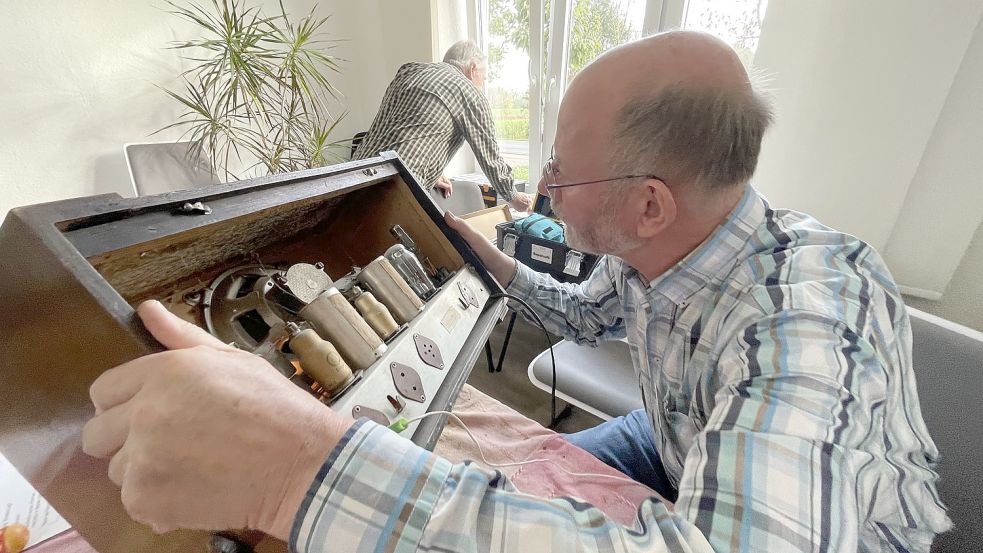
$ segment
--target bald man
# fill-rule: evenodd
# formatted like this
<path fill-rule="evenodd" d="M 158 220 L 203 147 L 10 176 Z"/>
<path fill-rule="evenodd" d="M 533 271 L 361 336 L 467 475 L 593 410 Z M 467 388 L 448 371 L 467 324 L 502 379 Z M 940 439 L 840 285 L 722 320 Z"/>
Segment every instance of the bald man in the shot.
<path fill-rule="evenodd" d="M 139 359 L 106 372 L 90 390 L 98 414 L 84 429 L 85 450 L 94 456 L 111 457 L 109 471 L 131 516 L 162 531 L 178 528 L 256 528 L 286 540 L 296 552 L 403 550 L 452 551 L 928 551 L 934 535 L 950 526 L 935 489 L 937 452 L 922 422 L 911 364 L 910 327 L 900 295 L 880 257 L 868 245 L 795 212 L 774 209 L 748 184 L 771 113 L 729 47 L 706 35 L 676 31 L 634 42 L 605 54 L 578 75 L 562 101 L 554 151 L 538 187 L 550 196 L 573 247 L 606 255 L 583 286 L 562 285 L 500 253 L 464 222 L 449 214 L 446 219 L 472 245 L 498 280 L 529 301 L 554 332 L 583 343 L 627 337 L 647 410 L 570 437 L 573 442 L 676 502 L 674 508 L 654 498 L 640 505 L 636 527 L 621 527 L 592 506 L 570 499 L 549 500 L 518 494 L 499 473 L 470 464 L 453 464 L 368 421 L 354 421 L 333 412 L 282 378 L 261 359 L 222 344 L 150 302 L 138 310 L 149 330 L 172 351 Z"/>

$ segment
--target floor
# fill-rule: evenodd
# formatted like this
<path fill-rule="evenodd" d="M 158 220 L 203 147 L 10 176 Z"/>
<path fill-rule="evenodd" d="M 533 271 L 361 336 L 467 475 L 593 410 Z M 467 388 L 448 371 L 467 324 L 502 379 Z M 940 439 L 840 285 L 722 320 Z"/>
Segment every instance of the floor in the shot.
<path fill-rule="evenodd" d="M 528 366 L 532 359 L 547 348 L 546 338 L 539 327 L 517 318 L 501 372 L 489 373 L 485 354 L 480 355 L 468 381 L 471 385 L 543 425 L 548 425 L 550 418 L 550 394 L 535 387 L 529 380 L 527 374 Z M 603 422 L 599 417 L 573 407 L 573 414 L 561 421 L 555 430 L 565 433 L 574 432 L 592 427 Z M 497 326 L 491 337 L 493 359 L 497 363 L 507 328 L 508 318 Z M 561 400 L 557 400 L 557 413 L 567 405 Z M 552 344 L 560 340 L 556 337 L 551 337 Z"/>

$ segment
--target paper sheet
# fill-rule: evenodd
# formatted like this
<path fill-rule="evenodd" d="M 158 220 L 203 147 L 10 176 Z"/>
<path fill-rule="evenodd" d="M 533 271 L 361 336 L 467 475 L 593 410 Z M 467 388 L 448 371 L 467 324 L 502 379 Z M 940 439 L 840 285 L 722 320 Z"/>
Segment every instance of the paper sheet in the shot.
<path fill-rule="evenodd" d="M 25 524 L 30 530 L 30 540 L 27 547 L 37 544 L 70 528 L 68 524 L 15 468 L 4 456 L 0 453 L 0 527 L 13 523 Z"/>

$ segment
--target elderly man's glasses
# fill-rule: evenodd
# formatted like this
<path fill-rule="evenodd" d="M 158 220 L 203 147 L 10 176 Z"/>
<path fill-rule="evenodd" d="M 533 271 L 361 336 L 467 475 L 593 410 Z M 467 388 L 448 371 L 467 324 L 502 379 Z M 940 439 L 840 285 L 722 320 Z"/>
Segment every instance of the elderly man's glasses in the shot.
<path fill-rule="evenodd" d="M 556 181 L 556 173 L 554 169 L 554 156 L 552 153 L 550 157 L 546 162 L 543 168 L 543 178 L 545 182 L 545 187 L 548 192 L 556 189 L 598 183 L 608 182 L 627 179 L 638 178 L 655 179 L 666 182 L 656 175 L 648 174 L 636 174 L 593 180 L 579 182 L 558 184 Z"/>

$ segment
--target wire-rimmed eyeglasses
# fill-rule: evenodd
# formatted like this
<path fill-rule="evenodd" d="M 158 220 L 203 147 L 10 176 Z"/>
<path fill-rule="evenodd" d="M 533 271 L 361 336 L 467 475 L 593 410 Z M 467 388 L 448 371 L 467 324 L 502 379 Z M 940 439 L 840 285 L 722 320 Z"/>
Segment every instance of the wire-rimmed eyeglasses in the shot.
<path fill-rule="evenodd" d="M 656 179 L 665 182 L 664 179 L 652 174 L 635 174 L 577 182 L 560 184 L 556 183 L 556 176 L 553 168 L 554 160 L 554 153 L 552 152 L 544 165 L 542 174 L 547 192 L 557 189 L 590 184 L 608 182 L 627 179 L 636 178 Z"/>

